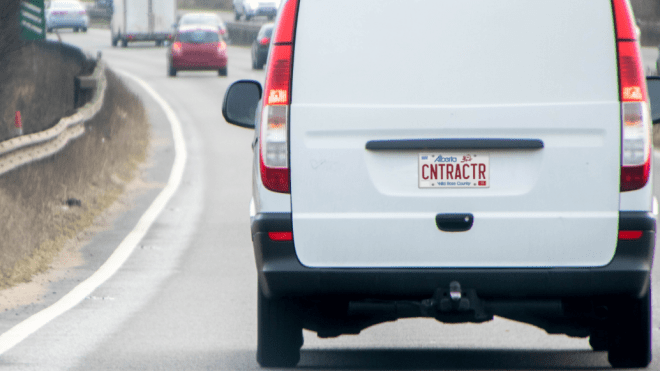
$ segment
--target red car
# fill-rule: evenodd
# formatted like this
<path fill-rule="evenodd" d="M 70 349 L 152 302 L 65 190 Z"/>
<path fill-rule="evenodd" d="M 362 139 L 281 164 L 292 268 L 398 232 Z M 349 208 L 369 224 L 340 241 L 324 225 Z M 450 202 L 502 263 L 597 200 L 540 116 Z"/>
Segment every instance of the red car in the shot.
<path fill-rule="evenodd" d="M 217 70 L 220 76 L 227 76 L 227 60 L 226 44 L 219 33 L 217 28 L 197 25 L 189 27 L 181 27 L 178 31 L 168 53 L 169 64 L 168 69 L 168 75 L 174 77 L 181 70 Z"/>

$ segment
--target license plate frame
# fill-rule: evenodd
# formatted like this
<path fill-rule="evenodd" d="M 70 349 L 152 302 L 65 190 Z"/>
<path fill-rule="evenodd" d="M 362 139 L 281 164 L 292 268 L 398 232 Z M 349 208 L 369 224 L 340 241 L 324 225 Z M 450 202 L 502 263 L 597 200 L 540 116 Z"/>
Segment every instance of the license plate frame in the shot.
<path fill-rule="evenodd" d="M 490 154 L 486 152 L 459 152 L 454 151 L 450 152 L 423 152 L 418 154 L 418 185 L 420 189 L 445 188 L 470 188 L 474 189 L 490 187 Z"/>

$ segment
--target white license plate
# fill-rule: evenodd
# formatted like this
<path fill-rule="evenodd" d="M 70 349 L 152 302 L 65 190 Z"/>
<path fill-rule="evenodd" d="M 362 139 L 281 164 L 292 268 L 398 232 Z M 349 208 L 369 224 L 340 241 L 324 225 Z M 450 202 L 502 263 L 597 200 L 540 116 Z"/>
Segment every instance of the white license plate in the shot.
<path fill-rule="evenodd" d="M 489 155 L 485 153 L 461 152 L 438 152 L 432 153 L 419 153 L 418 170 L 419 188 L 488 188 L 490 184 L 489 181 Z"/>

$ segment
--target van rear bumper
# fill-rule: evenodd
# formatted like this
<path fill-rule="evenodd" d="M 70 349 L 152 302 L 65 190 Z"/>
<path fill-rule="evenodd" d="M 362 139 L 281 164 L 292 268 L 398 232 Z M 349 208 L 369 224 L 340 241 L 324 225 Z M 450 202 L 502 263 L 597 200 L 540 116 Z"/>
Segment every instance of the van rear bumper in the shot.
<path fill-rule="evenodd" d="M 302 266 L 296 255 L 293 241 L 272 241 L 268 236 L 269 231 L 292 231 L 291 213 L 258 213 L 252 221 L 252 236 L 258 273 L 265 295 L 269 297 L 305 297 L 336 296 L 359 299 L 409 299 L 430 297 L 439 288 L 447 288 L 452 281 L 458 281 L 463 288 L 476 290 L 479 297 L 486 299 L 555 298 L 592 297 L 622 295 L 640 298 L 647 292 L 654 251 L 656 223 L 655 217 L 649 212 L 619 212 L 619 230 L 636 230 L 643 231 L 641 238 L 633 240 L 619 240 L 614 257 L 608 265 L 600 267 L 556 268 L 347 268 L 313 268 Z"/>

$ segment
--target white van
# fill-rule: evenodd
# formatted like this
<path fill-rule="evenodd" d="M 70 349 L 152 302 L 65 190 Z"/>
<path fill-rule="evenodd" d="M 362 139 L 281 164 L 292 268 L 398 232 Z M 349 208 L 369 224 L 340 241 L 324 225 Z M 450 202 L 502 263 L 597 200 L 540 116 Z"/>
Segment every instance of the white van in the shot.
<path fill-rule="evenodd" d="M 536 325 L 550 332 L 589 338 L 594 350 L 606 350 L 614 367 L 646 367 L 651 360 L 650 277 L 656 226 L 652 188 L 652 141 L 648 96 L 630 4 L 625 0 L 606 1 L 420 0 L 417 7 L 403 7 L 400 1 L 361 0 L 359 6 L 352 0 L 287 0 L 280 7 L 268 62 L 265 89 L 256 81 L 237 81 L 227 91 L 222 113 L 229 123 L 255 129 L 253 199 L 251 204 L 252 234 L 259 277 L 258 360 L 262 366 L 289 366 L 298 363 L 303 327 L 323 337 L 354 334 L 374 324 L 406 317 L 431 317 L 443 322 L 485 322 L 495 315 Z M 383 32 L 395 24 L 397 32 Z"/>

